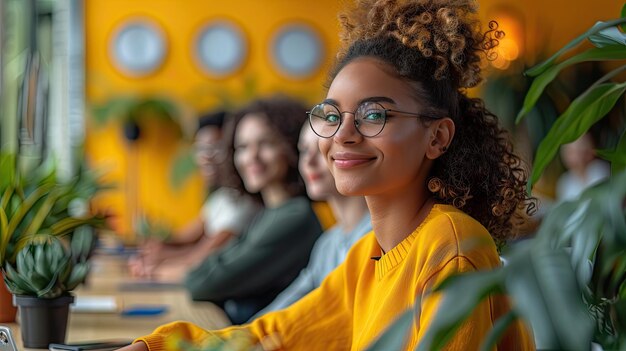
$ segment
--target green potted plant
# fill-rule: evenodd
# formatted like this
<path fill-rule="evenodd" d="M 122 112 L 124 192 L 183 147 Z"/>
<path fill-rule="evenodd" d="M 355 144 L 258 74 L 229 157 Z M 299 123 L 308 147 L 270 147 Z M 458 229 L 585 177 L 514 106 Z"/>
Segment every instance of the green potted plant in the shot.
<path fill-rule="evenodd" d="M 532 325 L 538 349 L 588 350 L 593 347 L 609 350 L 625 350 L 626 343 L 626 131 L 623 131 L 614 150 L 598 150 L 597 154 L 611 163 L 611 178 L 583 192 L 578 199 L 561 203 L 551 209 L 545 217 L 534 237 L 505 248 L 502 253 L 507 263 L 498 269 L 454 276 L 443 282 L 438 288 L 444 294 L 438 314 L 416 350 L 435 350 L 443 348 L 449 338 L 478 304 L 489 294 L 507 293 L 515 301 L 511 312 L 495 322 L 494 327 L 481 348 L 488 351 L 493 348 L 511 323 L 521 318 Z M 597 122 L 609 113 L 626 93 L 626 83 L 619 74 L 626 70 L 626 4 L 619 19 L 598 23 L 548 59 L 525 72 L 533 81 L 526 95 L 524 105 L 517 118 L 517 123 L 533 109 L 546 88 L 565 67 L 588 61 L 616 61 L 617 67 L 592 84 L 563 111 L 539 145 L 535 158 L 529 184 L 529 190 L 556 155 L 561 145 L 572 142 L 584 134 Z M 401 347 L 402 341 L 413 322 L 413 311 L 407 311 L 371 346 L 369 350 L 387 350 Z M 562 55 L 575 47 L 588 38 L 594 47 L 565 59 Z"/>
<path fill-rule="evenodd" d="M 72 236 L 70 246 L 63 238 L 45 235 L 37 236 L 18 253 L 15 267 L 8 262 L 6 266 L 5 281 L 9 290 L 14 294 L 14 302 L 19 309 L 22 339 L 25 347 L 38 348 L 45 348 L 51 343 L 63 343 L 65 339 L 69 308 L 74 299 L 70 292 L 85 280 L 89 267 L 87 256 L 92 247 L 93 239 L 93 234 L 89 227 L 79 227 Z"/>
<path fill-rule="evenodd" d="M 15 302 L 19 307 L 23 341 L 25 347 L 47 347 L 49 342 L 63 342 L 66 322 L 53 322 L 40 316 L 34 319 L 45 321 L 46 330 L 35 329 L 28 321 L 34 318 L 27 315 L 34 304 L 50 304 L 55 309 L 65 309 L 66 317 L 69 304 L 73 299 L 68 293 L 84 280 L 87 270 L 87 254 L 93 245 L 93 228 L 103 226 L 104 220 L 101 216 L 88 212 L 88 201 L 99 189 L 94 174 L 81 169 L 76 177 L 65 181 L 59 180 L 53 161 L 45 162 L 33 169 L 24 172 L 19 168 L 16 154 L 0 153 L 0 229 L 0 267 L 6 285 L 15 296 Z M 53 335 L 54 329 L 59 329 L 59 334 Z M 27 296 L 38 301 L 33 302 Z M 49 336 L 51 340 L 43 340 Z"/>

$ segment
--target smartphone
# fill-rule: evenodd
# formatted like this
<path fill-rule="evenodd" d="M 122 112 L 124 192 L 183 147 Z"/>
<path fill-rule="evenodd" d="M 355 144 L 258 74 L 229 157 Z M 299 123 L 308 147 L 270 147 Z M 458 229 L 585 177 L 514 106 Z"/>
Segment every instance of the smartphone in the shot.
<path fill-rule="evenodd" d="M 132 344 L 132 340 L 107 340 L 105 341 L 95 341 L 78 343 L 64 344 L 60 344 L 52 343 L 48 346 L 50 351 L 72 351 L 95 350 L 101 351 L 114 350 Z"/>
<path fill-rule="evenodd" d="M 17 351 L 17 348 L 10 329 L 8 327 L 4 326 L 0 326 L 0 351 Z"/>

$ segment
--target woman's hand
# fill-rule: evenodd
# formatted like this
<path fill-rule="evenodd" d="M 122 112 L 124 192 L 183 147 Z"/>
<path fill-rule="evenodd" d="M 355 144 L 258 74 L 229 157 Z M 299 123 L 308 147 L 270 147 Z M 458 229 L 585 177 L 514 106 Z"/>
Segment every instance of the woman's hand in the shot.
<path fill-rule="evenodd" d="M 126 346 L 122 348 L 118 349 L 118 351 L 149 351 L 149 349 L 145 343 L 140 341 L 131 345 Z"/>
<path fill-rule="evenodd" d="M 140 247 L 139 253 L 136 256 L 129 258 L 128 265 L 131 277 L 149 279 L 151 278 L 157 266 L 161 263 L 162 259 L 161 257 L 165 248 L 165 244 L 156 240 L 150 239 Z"/>

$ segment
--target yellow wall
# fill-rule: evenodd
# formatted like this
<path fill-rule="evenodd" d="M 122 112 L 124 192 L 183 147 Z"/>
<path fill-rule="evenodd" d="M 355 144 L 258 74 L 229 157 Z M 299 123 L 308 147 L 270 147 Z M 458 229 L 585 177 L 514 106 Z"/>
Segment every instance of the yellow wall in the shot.
<path fill-rule="evenodd" d="M 338 4 L 336 0 L 308 1 L 275 0 L 267 1 L 249 0 L 225 1 L 187 0 L 183 1 L 163 0 L 87 0 L 85 5 L 87 101 L 92 105 L 123 94 L 155 94 L 176 100 L 193 112 L 205 110 L 221 103 L 214 92 L 223 90 L 233 99 L 240 102 L 245 99 L 245 81 L 252 79 L 256 85 L 255 92 L 262 93 L 284 91 L 303 98 L 310 104 L 322 98 L 326 67 L 322 67 L 316 75 L 302 79 L 288 79 L 275 71 L 270 61 L 268 47 L 275 30 L 284 22 L 303 21 L 315 27 L 321 34 L 327 58 L 337 50 L 336 19 Z M 87 134 L 87 153 L 94 166 L 109 172 L 106 179 L 117 183 L 118 189 L 99 198 L 98 205 L 116 214 L 115 229 L 123 233 L 129 233 L 129 196 L 125 190 L 133 179 L 138 179 L 139 207 L 149 215 L 178 228 L 196 215 L 202 200 L 201 181 L 197 175 L 180 190 L 174 190 L 169 185 L 168 175 L 177 147 L 176 137 L 162 134 L 169 132 L 167 126 L 152 125 L 143 135 L 133 153 L 125 143 L 118 124 L 110 123 L 101 128 L 90 121 Z M 119 72 L 112 63 L 108 51 L 109 42 L 119 24 L 135 16 L 146 17 L 157 22 L 166 33 L 168 49 L 167 57 L 158 71 L 144 78 L 130 78 Z M 224 17 L 239 23 L 249 41 L 248 57 L 242 69 L 227 79 L 213 79 L 202 72 L 195 63 L 191 50 L 197 32 L 206 21 L 218 17 Z M 137 171 L 129 170 L 129 165 L 136 165 Z"/>
<path fill-rule="evenodd" d="M 324 97 L 325 67 L 309 78 L 294 80 L 283 77 L 274 70 L 268 54 L 268 46 L 274 32 L 280 24 L 291 21 L 303 21 L 312 25 L 321 33 L 325 48 L 326 59 L 330 61 L 338 46 L 336 16 L 342 1 L 332 0 L 305 1 L 301 0 L 239 0 L 227 1 L 205 0 L 85 0 L 87 101 L 88 106 L 102 102 L 112 97 L 126 94 L 143 95 L 155 94 L 168 97 L 180 103 L 186 113 L 179 118 L 186 121 L 193 120 L 195 112 L 205 110 L 221 103 L 215 92 L 224 92 L 238 103 L 246 99 L 246 81 L 252 79 L 257 93 L 284 91 L 304 98 L 310 105 Z M 108 172 L 106 180 L 117 183 L 119 189 L 101 197 L 97 204 L 117 215 L 114 228 L 122 233 L 129 233 L 129 193 L 124 191 L 134 181 L 138 181 L 137 190 L 139 209 L 176 228 L 181 226 L 196 215 L 203 196 L 199 176 L 194 176 L 180 191 L 170 188 L 168 177 L 179 143 L 167 125 L 156 123 L 150 125 L 137 145 L 132 148 L 124 142 L 119 124 L 111 123 L 105 126 L 96 126 L 91 120 L 88 124 L 86 145 L 87 153 L 94 166 Z M 617 17 L 623 2 L 618 0 L 578 1 L 558 0 L 485 0 L 480 2 L 480 14 L 483 19 L 493 19 L 501 8 L 516 14 L 521 23 L 525 51 L 524 55 L 531 64 L 539 47 L 552 52 L 583 31 L 597 20 Z M 168 51 L 166 59 L 158 71 L 144 78 L 130 78 L 120 73 L 113 65 L 108 52 L 109 43 L 118 25 L 136 16 L 146 17 L 158 23 L 166 34 Z M 230 19 L 239 24 L 248 40 L 248 57 L 242 69 L 227 79 L 213 79 L 202 72 L 195 63 L 191 50 L 197 32 L 207 20 L 220 17 Z"/>

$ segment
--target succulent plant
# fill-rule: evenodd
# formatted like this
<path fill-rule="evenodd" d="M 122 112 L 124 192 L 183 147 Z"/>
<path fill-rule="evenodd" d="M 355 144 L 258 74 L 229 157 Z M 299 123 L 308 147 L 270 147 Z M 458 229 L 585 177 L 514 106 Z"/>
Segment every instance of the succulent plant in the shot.
<path fill-rule="evenodd" d="M 84 281 L 89 269 L 87 257 L 93 245 L 93 234 L 91 228 L 84 226 L 79 228 L 74 232 L 70 243 L 65 242 L 62 238 L 46 235 L 37 236 L 18 253 L 15 266 L 7 263 L 5 267 L 5 281 L 9 290 L 15 295 L 26 295 L 44 298 L 54 298 L 74 289 Z"/>
<path fill-rule="evenodd" d="M 19 164 L 17 155 L 0 151 L 0 273 L 3 273 L 8 287 L 14 294 L 53 298 L 73 289 L 83 281 L 88 271 L 87 256 L 94 244 L 93 229 L 104 226 L 104 217 L 89 212 L 89 200 L 99 191 L 105 188 L 96 182 L 96 174 L 85 169 L 83 164 L 74 177 L 65 180 L 58 176 L 54 161 L 49 159 L 33 168 L 25 169 Z"/>

